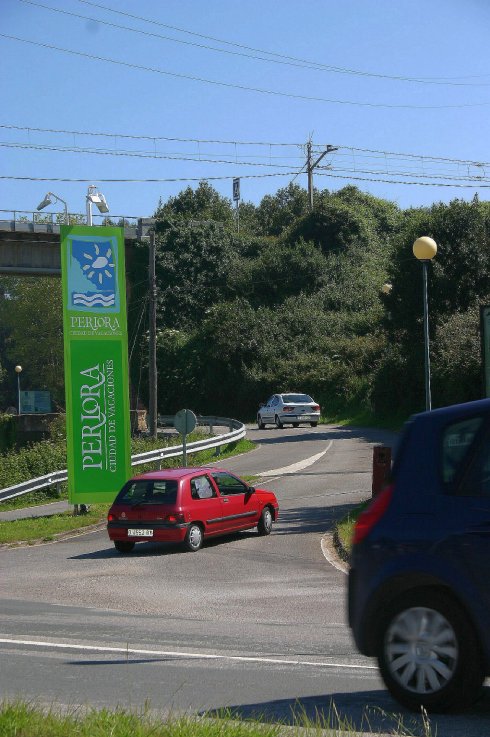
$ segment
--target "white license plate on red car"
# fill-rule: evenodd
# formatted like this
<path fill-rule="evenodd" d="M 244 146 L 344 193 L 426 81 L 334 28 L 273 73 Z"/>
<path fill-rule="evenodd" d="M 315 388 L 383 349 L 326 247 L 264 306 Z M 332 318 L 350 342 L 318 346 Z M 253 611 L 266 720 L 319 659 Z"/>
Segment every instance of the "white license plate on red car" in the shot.
<path fill-rule="evenodd" d="M 153 535 L 153 530 L 151 529 L 128 529 L 128 537 L 152 537 Z"/>

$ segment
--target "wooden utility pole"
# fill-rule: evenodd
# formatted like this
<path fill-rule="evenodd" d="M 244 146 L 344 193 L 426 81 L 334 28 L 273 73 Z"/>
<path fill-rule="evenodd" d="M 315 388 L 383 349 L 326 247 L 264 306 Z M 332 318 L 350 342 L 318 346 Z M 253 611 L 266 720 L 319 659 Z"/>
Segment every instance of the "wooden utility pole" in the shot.
<path fill-rule="evenodd" d="M 155 231 L 153 227 L 150 232 L 149 255 L 149 424 L 149 431 L 152 438 L 157 438 L 157 372 L 156 349 L 156 279 L 155 256 Z"/>
<path fill-rule="evenodd" d="M 324 156 L 337 150 L 339 148 L 329 145 L 328 145 L 319 157 L 312 163 L 312 143 L 310 138 L 307 144 L 307 164 L 306 162 L 308 178 L 308 195 L 309 211 L 313 212 L 313 171 L 324 157 Z"/>

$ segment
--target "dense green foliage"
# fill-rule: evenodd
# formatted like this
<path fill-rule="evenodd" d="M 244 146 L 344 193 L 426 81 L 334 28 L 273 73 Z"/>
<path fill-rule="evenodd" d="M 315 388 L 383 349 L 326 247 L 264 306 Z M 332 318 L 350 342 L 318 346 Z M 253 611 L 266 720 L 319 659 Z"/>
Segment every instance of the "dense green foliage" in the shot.
<path fill-rule="evenodd" d="M 376 416 L 405 416 L 424 407 L 422 270 L 412 253 L 412 242 L 421 235 L 430 235 L 438 244 L 438 254 L 429 267 L 430 332 L 434 406 L 477 398 L 482 392 L 479 323 L 480 306 L 490 303 L 490 207 L 487 202 L 454 200 L 450 203 L 403 211 L 394 204 L 374 197 L 349 186 L 337 192 L 316 191 L 314 212 L 309 212 L 306 190 L 293 183 L 257 204 L 241 203 L 239 233 L 234 206 L 204 182 L 195 189 L 188 188 L 157 207 L 157 347 L 159 412 L 169 415 L 186 406 L 196 411 L 253 419 L 258 402 L 275 390 L 309 391 L 321 405 L 325 417 L 374 412 Z M 45 280 L 2 279 L 0 293 L 0 355 L 6 378 L 0 386 L 0 407 L 15 403 L 14 363 L 25 363 L 22 379 L 25 388 L 49 388 L 58 402 L 63 403 L 60 290 Z M 148 305 L 148 243 L 137 244 L 128 265 L 131 402 L 147 403 Z M 49 332 L 39 341 L 37 317 L 40 303 Z M 394 285 L 390 294 L 383 294 L 380 287 L 388 280 Z"/>

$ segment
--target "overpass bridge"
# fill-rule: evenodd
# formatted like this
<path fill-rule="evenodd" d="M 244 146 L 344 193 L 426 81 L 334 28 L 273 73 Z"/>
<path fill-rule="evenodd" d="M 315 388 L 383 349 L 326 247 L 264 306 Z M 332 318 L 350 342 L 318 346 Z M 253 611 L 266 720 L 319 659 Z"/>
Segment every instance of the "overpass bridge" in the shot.
<path fill-rule="evenodd" d="M 59 219 L 63 220 L 64 213 L 40 216 L 30 211 L 12 211 L 0 210 L 0 274 L 32 276 L 61 276 L 60 230 Z M 126 216 L 112 216 L 111 221 L 125 222 L 124 232 L 127 263 L 130 259 L 131 248 L 137 241 L 146 240 L 153 222 L 152 218 L 130 218 Z M 83 224 L 84 215 L 76 215 L 74 219 L 76 223 Z"/>

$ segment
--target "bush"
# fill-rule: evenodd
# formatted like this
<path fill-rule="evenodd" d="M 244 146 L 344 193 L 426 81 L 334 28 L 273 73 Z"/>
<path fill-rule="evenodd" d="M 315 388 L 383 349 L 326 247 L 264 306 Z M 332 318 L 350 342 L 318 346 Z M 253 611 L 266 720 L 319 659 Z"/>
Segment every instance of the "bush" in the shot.
<path fill-rule="evenodd" d="M 16 430 L 15 415 L 0 414 L 0 453 L 7 451 L 15 446 L 16 438 Z"/>

